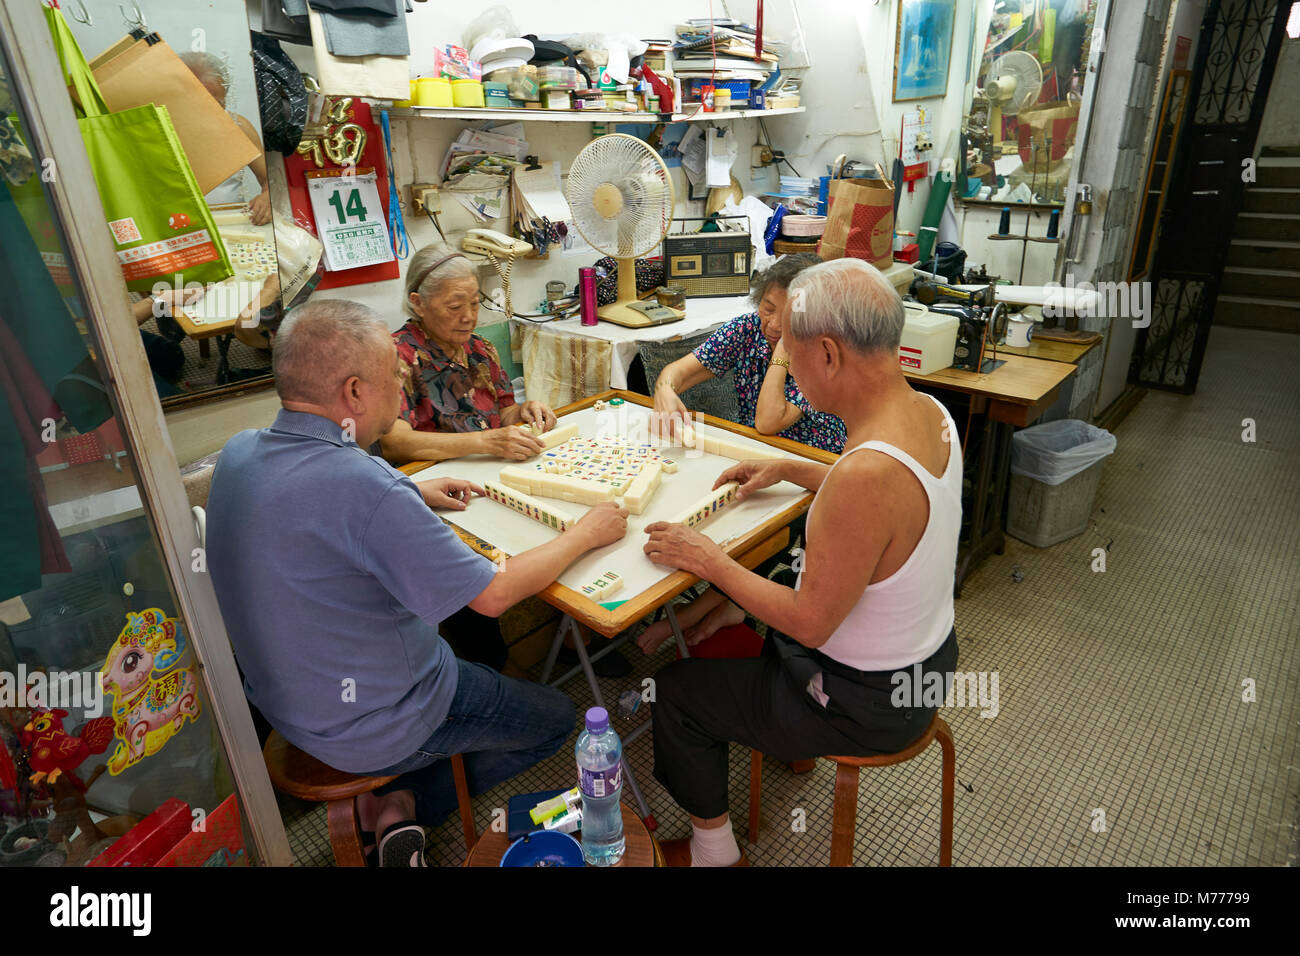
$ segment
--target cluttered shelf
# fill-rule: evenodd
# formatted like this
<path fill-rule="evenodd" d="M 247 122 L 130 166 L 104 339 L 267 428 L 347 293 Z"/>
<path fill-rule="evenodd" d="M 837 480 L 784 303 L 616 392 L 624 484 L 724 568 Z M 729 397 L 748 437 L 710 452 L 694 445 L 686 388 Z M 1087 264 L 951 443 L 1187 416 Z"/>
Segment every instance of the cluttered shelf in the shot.
<path fill-rule="evenodd" d="M 657 113 L 576 110 L 578 111 L 496 108 L 444 108 L 411 106 L 391 109 L 390 117 L 397 118 L 459 119 L 463 120 L 482 119 L 603 123 L 633 123 L 690 122 L 761 118 L 800 113 L 806 109 L 802 106 L 761 110 L 744 110 L 720 112 L 674 113 L 668 121 Z"/>

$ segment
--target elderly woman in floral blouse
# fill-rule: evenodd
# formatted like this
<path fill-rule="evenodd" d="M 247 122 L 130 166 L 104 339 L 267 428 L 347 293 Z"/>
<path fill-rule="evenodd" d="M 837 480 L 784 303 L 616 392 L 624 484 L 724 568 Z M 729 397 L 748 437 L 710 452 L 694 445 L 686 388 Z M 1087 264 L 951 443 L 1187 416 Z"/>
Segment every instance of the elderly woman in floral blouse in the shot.
<path fill-rule="evenodd" d="M 475 268 L 465 256 L 445 244 L 432 244 L 415 253 L 408 268 L 403 307 L 409 317 L 405 325 L 393 334 L 407 373 L 400 416 L 381 442 L 384 457 L 396 463 L 417 460 L 440 460 L 482 453 L 509 460 L 524 460 L 542 450 L 541 442 L 516 425 L 533 423 L 548 431 L 557 423 L 553 411 L 542 402 L 517 403 L 495 347 L 476 333 L 479 303 L 479 288 Z"/>

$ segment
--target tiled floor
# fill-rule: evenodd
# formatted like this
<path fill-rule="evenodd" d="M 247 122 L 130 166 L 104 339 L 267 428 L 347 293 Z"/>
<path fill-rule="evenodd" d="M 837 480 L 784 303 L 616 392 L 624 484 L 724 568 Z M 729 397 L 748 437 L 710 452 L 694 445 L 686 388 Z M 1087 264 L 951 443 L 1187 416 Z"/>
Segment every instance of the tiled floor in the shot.
<path fill-rule="evenodd" d="M 955 865 L 1295 865 L 1300 821 L 1300 468 L 1300 336 L 1214 328 L 1197 395 L 1188 397 L 1152 391 L 1117 430 L 1118 449 L 1107 463 L 1088 532 L 1043 551 L 1009 540 L 1005 555 L 991 558 L 972 576 L 956 606 L 961 670 L 998 672 L 999 713 L 984 719 L 973 707 L 944 710 L 957 742 Z M 939 751 L 934 747 L 908 764 L 862 773 L 855 861 L 858 865 L 932 865 L 938 856 Z M 804 776 L 768 760 L 764 779 L 762 836 L 748 851 L 754 865 L 824 864 L 828 857 L 833 768 L 824 761 Z M 480 829 L 510 794 L 573 785 L 571 745 L 513 783 L 475 800 Z M 629 746 L 629 756 L 665 839 L 689 833 L 688 820 L 651 776 L 651 744 L 647 735 Z M 283 801 L 291 841 L 301 864 L 330 864 L 323 809 Z M 466 852 L 455 820 L 430 833 L 430 864 L 457 865 Z M 747 811 L 748 751 L 732 747 L 732 816 L 741 837 Z M 670 649 L 647 662 L 633 646 L 634 676 L 603 684 L 607 702 L 670 659 Z M 591 702 L 581 679 L 567 685 L 581 712 Z M 1255 421 L 1255 442 L 1242 441 L 1244 418 Z M 1104 573 L 1092 570 L 1097 547 L 1106 548 Z"/>

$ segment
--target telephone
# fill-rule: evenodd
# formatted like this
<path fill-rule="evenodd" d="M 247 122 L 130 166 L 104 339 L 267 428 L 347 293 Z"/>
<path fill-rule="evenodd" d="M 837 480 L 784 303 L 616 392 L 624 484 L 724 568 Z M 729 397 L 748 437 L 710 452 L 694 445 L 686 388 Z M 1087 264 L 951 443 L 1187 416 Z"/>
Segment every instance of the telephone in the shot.
<path fill-rule="evenodd" d="M 504 294 L 504 311 L 507 318 L 513 317 L 513 308 L 511 299 L 510 274 L 516 257 L 532 251 L 533 247 L 529 243 L 514 239 L 498 231 L 479 228 L 467 230 L 461 245 L 462 251 L 490 257 L 501 281 Z M 501 261 L 502 257 L 505 261 L 504 268 Z"/>
<path fill-rule="evenodd" d="M 532 245 L 521 240 L 513 239 L 498 231 L 480 228 L 468 230 L 461 244 L 462 250 L 482 255 L 492 255 L 500 257 L 511 257 L 524 255 L 532 251 Z"/>

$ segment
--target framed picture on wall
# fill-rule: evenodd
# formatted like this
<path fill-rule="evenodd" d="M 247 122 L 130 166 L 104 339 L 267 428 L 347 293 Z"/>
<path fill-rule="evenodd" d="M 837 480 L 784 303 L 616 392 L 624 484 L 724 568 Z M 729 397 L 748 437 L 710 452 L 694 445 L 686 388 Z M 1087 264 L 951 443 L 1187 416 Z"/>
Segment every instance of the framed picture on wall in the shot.
<path fill-rule="evenodd" d="M 898 5 L 893 81 L 893 101 L 898 102 L 940 97 L 946 93 L 955 16 L 956 0 L 899 0 Z"/>

